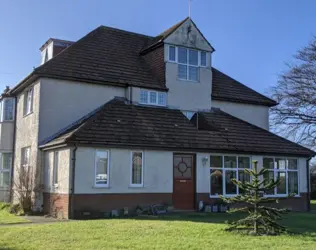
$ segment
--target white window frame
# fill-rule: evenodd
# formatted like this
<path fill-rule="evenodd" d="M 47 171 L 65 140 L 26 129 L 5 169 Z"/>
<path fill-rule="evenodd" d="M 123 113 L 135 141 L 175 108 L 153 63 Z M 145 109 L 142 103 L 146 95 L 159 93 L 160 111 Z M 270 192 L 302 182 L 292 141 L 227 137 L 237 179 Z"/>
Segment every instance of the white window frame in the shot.
<path fill-rule="evenodd" d="M 131 151 L 130 160 L 131 164 L 130 165 L 130 187 L 144 187 L 144 152 L 140 150 L 133 150 L 135 151 Z M 132 183 L 133 171 L 133 153 L 141 153 L 142 157 L 142 162 L 141 179 L 141 183 L 139 184 Z"/>
<path fill-rule="evenodd" d="M 209 54 L 205 51 L 199 51 L 199 66 L 203 68 L 206 68 L 208 64 L 207 61 L 207 56 Z M 205 65 L 202 65 L 201 61 L 202 59 L 202 53 L 205 53 Z"/>
<path fill-rule="evenodd" d="M 177 64 L 180 65 L 186 66 L 187 70 L 186 80 L 185 78 L 180 78 L 179 76 L 179 72 L 178 72 L 177 76 L 179 80 L 189 81 L 192 82 L 199 82 L 200 78 L 200 73 L 199 69 L 200 65 L 200 54 L 198 50 L 184 47 L 177 47 L 177 52 L 179 48 L 185 49 L 187 52 L 187 63 L 179 63 L 181 62 L 177 61 Z M 189 55 L 190 50 L 198 52 L 197 53 L 198 57 L 198 61 L 197 65 L 193 65 L 189 63 Z M 197 68 L 197 80 L 193 80 L 189 79 L 189 67 L 193 67 Z"/>
<path fill-rule="evenodd" d="M 21 148 L 21 166 L 24 167 L 28 167 L 30 166 L 31 156 L 31 148 L 32 147 L 29 146 Z M 29 160 L 28 164 L 24 164 L 23 165 L 24 161 L 26 154 L 25 155 L 26 151 L 27 149 L 29 152 L 28 159 L 29 157 L 28 162 Z"/>
<path fill-rule="evenodd" d="M 167 61 L 172 62 L 177 62 L 177 46 L 172 45 L 168 45 L 168 56 Z M 170 60 L 170 49 L 171 47 L 175 49 L 175 60 Z"/>
<path fill-rule="evenodd" d="M 220 195 L 224 196 L 225 197 L 230 197 L 237 196 L 239 193 L 239 188 L 237 185 L 236 190 L 236 194 L 226 194 L 226 171 L 236 171 L 236 179 L 239 180 L 239 171 L 241 171 L 245 169 L 246 168 L 238 168 L 239 163 L 238 162 L 238 158 L 241 157 L 245 157 L 249 158 L 250 169 L 252 169 L 252 157 L 248 155 L 244 155 L 224 154 L 217 154 L 213 153 L 209 155 L 210 159 L 209 165 L 211 162 L 211 156 L 221 156 L 222 158 L 222 168 L 213 168 L 209 167 L 209 172 L 210 174 L 212 170 L 221 170 L 222 172 L 223 177 L 222 178 L 223 185 L 222 190 L 222 194 L 217 195 L 212 195 L 211 192 L 211 175 L 208 176 L 210 176 L 209 183 L 210 184 L 209 189 L 209 197 L 212 198 L 219 198 Z M 232 157 L 236 157 L 236 168 L 225 168 L 224 166 L 225 160 L 225 156 Z"/>
<path fill-rule="evenodd" d="M 139 103 L 142 104 L 148 105 L 159 106 L 163 107 L 167 106 L 167 93 L 159 91 L 148 90 L 146 89 L 141 89 L 140 92 L 140 96 L 142 91 L 147 92 L 147 102 L 142 102 L 141 98 L 139 97 Z M 165 99 L 165 103 L 163 104 L 159 104 L 159 94 L 163 94 Z M 156 102 L 150 102 L 150 95 L 151 93 L 155 93 L 156 97 Z"/>
<path fill-rule="evenodd" d="M 34 88 L 32 87 L 28 89 L 24 94 L 24 116 L 26 116 L 32 113 L 33 112 L 33 108 L 34 92 Z M 29 96 L 31 92 L 31 97 L 29 100 Z"/>
<path fill-rule="evenodd" d="M 58 187 L 59 181 L 59 151 L 54 151 L 53 154 L 53 186 Z"/>
<path fill-rule="evenodd" d="M 0 188 L 9 188 L 10 186 L 11 175 L 10 172 L 11 174 L 12 164 L 12 159 L 13 161 L 12 156 L 13 156 L 12 152 L 2 152 L 0 158 L 1 156 L 0 172 L 0 176 L 3 173 L 9 173 L 9 185 L 7 186 L 0 185 Z M 5 169 L 3 166 L 3 155 L 5 154 L 11 154 L 10 163 L 10 165 L 8 169 Z"/>
<path fill-rule="evenodd" d="M 15 112 L 15 103 L 13 98 L 6 98 L 2 100 L 1 105 L 1 121 L 12 121 L 14 120 Z M 12 119 L 5 119 L 5 113 L 6 101 L 12 101 Z"/>
<path fill-rule="evenodd" d="M 288 173 L 291 172 L 296 172 L 297 174 L 298 190 L 298 194 L 297 194 L 293 197 L 300 197 L 300 182 L 299 163 L 299 159 L 294 157 L 276 156 L 278 157 L 272 156 L 266 156 L 262 157 L 262 163 L 264 158 L 272 158 L 273 160 L 273 164 L 274 168 L 272 169 L 268 169 L 267 168 L 268 172 L 273 172 L 274 174 L 274 181 L 278 180 L 277 179 L 277 176 L 279 172 L 285 172 L 286 174 L 286 194 L 278 194 L 277 191 L 277 187 L 274 188 L 274 194 L 266 194 L 263 196 L 268 197 L 288 197 L 289 193 L 288 194 L 289 188 L 288 181 L 289 183 Z M 276 163 L 275 159 L 284 159 L 286 162 L 286 168 L 284 169 L 277 169 L 276 167 Z M 290 159 L 295 159 L 297 163 L 297 169 L 288 169 L 288 160 Z"/>
<path fill-rule="evenodd" d="M 104 188 L 108 188 L 110 185 L 110 151 L 106 149 L 95 149 L 94 160 L 94 179 L 93 184 L 94 182 L 94 187 Z M 107 154 L 108 159 L 107 162 L 107 183 L 105 184 L 97 184 L 96 182 L 97 164 L 97 152 L 106 152 Z"/>

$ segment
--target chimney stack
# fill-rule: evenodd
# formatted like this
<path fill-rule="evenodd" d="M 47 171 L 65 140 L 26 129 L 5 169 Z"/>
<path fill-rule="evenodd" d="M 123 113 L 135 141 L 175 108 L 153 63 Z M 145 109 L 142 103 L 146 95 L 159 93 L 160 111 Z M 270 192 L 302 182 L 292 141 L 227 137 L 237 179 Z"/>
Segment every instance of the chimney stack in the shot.
<path fill-rule="evenodd" d="M 63 40 L 52 38 L 51 38 L 45 42 L 41 47 L 40 49 L 41 53 L 41 65 L 43 64 L 60 53 L 62 51 L 72 45 L 75 42 Z"/>

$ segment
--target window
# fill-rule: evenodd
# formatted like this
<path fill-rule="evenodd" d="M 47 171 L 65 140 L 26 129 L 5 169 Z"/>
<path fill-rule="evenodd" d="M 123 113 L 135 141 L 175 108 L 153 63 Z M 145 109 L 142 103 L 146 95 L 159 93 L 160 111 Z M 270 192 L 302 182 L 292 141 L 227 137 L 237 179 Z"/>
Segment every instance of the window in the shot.
<path fill-rule="evenodd" d="M 58 185 L 58 173 L 59 157 L 59 152 L 57 151 L 54 152 L 53 161 L 53 185 Z"/>
<path fill-rule="evenodd" d="M 30 147 L 24 147 L 26 148 L 22 148 L 21 153 L 21 163 L 22 167 L 29 167 L 30 165 Z"/>
<path fill-rule="evenodd" d="M 2 117 L 2 121 L 12 121 L 14 116 L 14 99 L 4 99 L 2 108 L 3 108 L 2 112 L 3 116 Z"/>
<path fill-rule="evenodd" d="M 141 152 L 132 152 L 131 155 L 131 186 L 135 186 L 142 187 L 143 185 L 143 153 Z"/>
<path fill-rule="evenodd" d="M 95 186 L 99 186 L 108 187 L 109 185 L 109 155 L 108 151 L 102 150 L 96 150 L 95 159 Z"/>
<path fill-rule="evenodd" d="M 194 111 L 182 111 L 182 112 L 187 118 L 187 119 L 191 120 L 195 113 Z"/>
<path fill-rule="evenodd" d="M 205 67 L 206 67 L 206 52 L 205 51 L 201 51 L 200 56 L 200 66 Z"/>
<path fill-rule="evenodd" d="M 198 59 L 198 51 L 196 50 L 188 49 L 180 47 L 178 49 L 178 78 L 180 79 L 194 81 L 198 81 L 199 74 L 198 67 L 199 66 Z"/>
<path fill-rule="evenodd" d="M 175 62 L 176 60 L 176 48 L 173 46 L 169 46 L 169 61 Z"/>
<path fill-rule="evenodd" d="M 178 78 L 182 80 L 197 81 L 199 81 L 199 67 L 206 67 L 207 65 L 207 60 L 206 60 L 208 53 L 205 51 L 200 51 L 192 49 L 185 48 L 183 47 L 169 46 L 168 54 L 168 58 L 169 62 L 174 62 L 178 64 Z"/>
<path fill-rule="evenodd" d="M 140 93 L 140 102 L 141 104 L 145 104 L 161 106 L 166 106 L 166 93 L 162 92 L 145 90 L 141 90 Z"/>
<path fill-rule="evenodd" d="M 291 158 L 281 158 L 267 157 L 263 159 L 263 167 L 268 170 L 264 175 L 265 183 L 269 183 L 270 180 L 275 180 L 280 179 L 280 184 L 273 189 L 267 191 L 265 195 L 286 196 L 294 193 L 299 194 L 298 171 L 298 164 L 297 159 Z"/>
<path fill-rule="evenodd" d="M 243 193 L 243 190 L 234 184 L 233 185 L 232 179 L 236 179 L 243 182 L 250 182 L 250 176 L 246 173 L 245 173 L 244 169 L 249 169 L 251 166 L 250 157 L 244 156 L 228 156 L 214 155 L 210 157 L 210 175 L 211 173 L 210 182 L 210 196 L 227 195 L 235 195 Z"/>
<path fill-rule="evenodd" d="M 9 187 L 10 181 L 10 172 L 12 164 L 12 153 L 2 153 L 1 157 L 0 174 L 0 187 Z"/>
<path fill-rule="evenodd" d="M 24 98 L 24 115 L 30 114 L 33 110 L 33 88 L 31 88 L 25 93 Z"/>

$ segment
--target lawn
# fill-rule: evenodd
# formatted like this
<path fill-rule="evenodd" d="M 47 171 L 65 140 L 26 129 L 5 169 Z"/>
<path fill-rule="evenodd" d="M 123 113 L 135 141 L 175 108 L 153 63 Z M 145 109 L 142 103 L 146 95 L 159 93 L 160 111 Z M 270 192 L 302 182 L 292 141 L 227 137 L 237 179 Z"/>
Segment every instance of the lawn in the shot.
<path fill-rule="evenodd" d="M 0 225 L 4 224 L 8 224 L 21 223 L 27 222 L 29 221 L 20 216 L 16 216 L 8 212 L 8 208 L 4 203 L 0 202 Z"/>
<path fill-rule="evenodd" d="M 64 222 L 59 222 L 52 224 L 32 225 L 28 225 L 9 227 L 0 227 L 0 249 L 7 249 L 123 249 L 237 249 L 316 249 L 316 213 L 293 213 L 285 219 L 284 224 L 288 225 L 293 232 L 300 232 L 300 234 L 276 236 L 264 236 L 258 237 L 238 235 L 223 231 L 225 227 L 224 221 L 232 218 L 232 215 L 222 214 L 198 214 L 172 215 L 155 218 L 115 219 L 82 221 Z"/>

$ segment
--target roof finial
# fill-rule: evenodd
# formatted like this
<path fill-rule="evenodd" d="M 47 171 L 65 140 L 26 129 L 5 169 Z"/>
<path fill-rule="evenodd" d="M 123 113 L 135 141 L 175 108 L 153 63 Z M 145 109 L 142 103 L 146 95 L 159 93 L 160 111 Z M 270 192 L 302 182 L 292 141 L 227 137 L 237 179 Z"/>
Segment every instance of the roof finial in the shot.
<path fill-rule="evenodd" d="M 191 17 L 191 0 L 188 0 L 189 16 L 190 19 Z"/>

